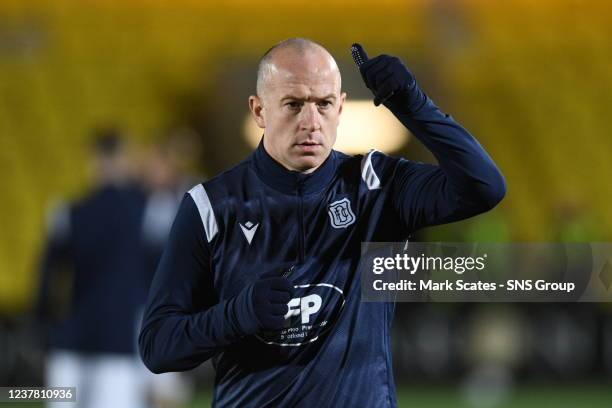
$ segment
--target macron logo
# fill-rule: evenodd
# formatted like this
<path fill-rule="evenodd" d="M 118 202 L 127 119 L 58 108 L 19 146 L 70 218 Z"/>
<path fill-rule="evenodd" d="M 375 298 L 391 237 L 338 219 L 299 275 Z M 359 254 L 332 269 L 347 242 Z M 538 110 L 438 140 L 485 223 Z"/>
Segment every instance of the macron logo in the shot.
<path fill-rule="evenodd" d="M 259 223 L 254 225 L 251 221 L 247 221 L 243 226 L 240 222 L 239 224 L 241 229 L 249 245 L 250 245 L 251 242 L 258 227 Z"/>

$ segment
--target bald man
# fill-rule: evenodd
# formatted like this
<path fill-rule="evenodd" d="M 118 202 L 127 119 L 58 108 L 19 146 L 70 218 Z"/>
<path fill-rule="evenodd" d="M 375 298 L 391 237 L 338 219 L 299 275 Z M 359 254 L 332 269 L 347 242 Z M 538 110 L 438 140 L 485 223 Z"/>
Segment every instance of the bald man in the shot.
<path fill-rule="evenodd" d="M 322 46 L 299 39 L 279 44 L 265 55 L 260 64 L 257 81 L 257 95 L 249 97 L 249 104 L 254 119 L 259 127 L 264 129 L 263 146 L 273 159 L 286 169 L 308 174 L 316 170 L 328 157 L 336 139 L 336 132 L 346 94 L 341 91 L 341 78 L 339 70 L 334 59 Z"/>
<path fill-rule="evenodd" d="M 412 75 L 397 58 L 382 55 L 369 60 L 362 49 L 358 49 L 361 73 L 377 104 L 383 103 L 437 157 L 439 165 L 419 163 L 373 151 L 352 157 L 332 149 L 346 94 L 341 91 L 341 76 L 333 57 L 320 45 L 305 39 L 287 39 L 266 52 L 259 65 L 256 94 L 248 98 L 252 116 L 264 134 L 258 148 L 241 164 L 190 190 L 183 200 L 149 294 L 139 345 L 142 359 L 153 373 L 192 369 L 212 357 L 216 372 L 213 405 L 223 407 L 388 407 L 397 405 L 391 363 L 389 336 L 394 304 L 361 302 L 361 277 L 356 273 L 362 241 L 404 241 L 412 232 L 426 226 L 459 220 L 492 209 L 506 192 L 503 177 L 477 141 L 450 117 L 440 111 L 418 86 Z"/>

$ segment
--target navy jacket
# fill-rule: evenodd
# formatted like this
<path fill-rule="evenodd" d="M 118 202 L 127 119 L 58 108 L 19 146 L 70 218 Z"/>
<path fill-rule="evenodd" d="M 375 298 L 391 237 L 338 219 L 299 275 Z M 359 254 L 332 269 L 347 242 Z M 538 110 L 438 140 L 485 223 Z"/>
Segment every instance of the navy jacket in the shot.
<path fill-rule="evenodd" d="M 161 249 L 156 252 L 143 235 L 143 224 L 146 205 L 146 196 L 142 190 L 132 185 L 118 186 L 108 184 L 99 188 L 82 200 L 69 206 L 58 208 L 54 215 L 41 266 L 41 280 L 36 307 L 37 316 L 50 324 L 48 335 L 48 346 L 52 348 L 92 353 L 114 353 L 133 354 L 136 350 L 137 325 L 139 314 L 145 302 L 154 269 L 152 257 L 159 256 Z M 61 268 L 69 273 L 69 298 L 61 316 L 52 316 L 53 300 L 58 297 Z"/>
<path fill-rule="evenodd" d="M 361 303 L 360 278 L 355 271 L 360 257 L 360 243 L 366 241 L 401 241 L 418 228 L 459 220 L 491 209 L 505 196 L 505 180 L 479 143 L 449 116 L 441 112 L 423 93 L 419 107 L 410 116 L 408 127 L 436 156 L 439 166 L 391 157 L 373 150 L 364 156 L 348 156 L 335 150 L 315 172 L 306 175 L 284 169 L 269 156 L 261 143 L 251 156 L 237 166 L 190 190 L 184 197 L 150 291 L 139 341 L 141 356 L 152 372 L 189 370 L 211 357 L 216 370 L 214 405 L 222 407 L 324 407 L 347 406 L 380 407 L 396 406 L 390 351 L 390 331 L 394 310 L 393 303 Z M 287 328 L 279 332 L 245 336 L 240 329 L 248 325 L 246 307 L 234 301 L 235 295 L 259 277 L 293 268 L 289 276 L 298 293 L 288 304 Z"/>

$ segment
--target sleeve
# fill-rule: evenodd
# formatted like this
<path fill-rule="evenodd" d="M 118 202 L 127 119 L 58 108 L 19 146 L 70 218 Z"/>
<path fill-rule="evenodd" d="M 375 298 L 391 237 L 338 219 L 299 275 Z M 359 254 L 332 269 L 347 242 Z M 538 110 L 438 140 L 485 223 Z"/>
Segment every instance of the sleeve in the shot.
<path fill-rule="evenodd" d="M 34 316 L 39 320 L 45 324 L 56 315 L 55 310 L 55 305 L 51 304 L 51 299 L 55 297 L 53 292 L 56 289 L 53 284 L 63 266 L 69 266 L 71 261 L 71 235 L 70 208 L 66 203 L 57 202 L 48 213 L 47 218 L 47 236 L 39 268 L 40 277 L 37 295 L 34 305 Z"/>
<path fill-rule="evenodd" d="M 438 166 L 400 159 L 394 172 L 392 192 L 392 200 L 393 206 L 408 229 L 414 231 L 426 226 L 457 221 L 490 210 L 502 200 L 506 191 L 505 180 L 492 160 L 476 139 L 449 115 L 442 112 L 415 84 L 413 90 L 402 99 L 398 98 L 386 104 L 395 116 L 431 151 L 438 161 Z"/>
<path fill-rule="evenodd" d="M 248 326 L 253 319 L 249 304 L 250 288 L 245 289 L 243 294 L 223 301 L 218 301 L 214 288 L 211 267 L 211 252 L 203 221 L 192 195 L 186 194 L 181 203 L 174 222 L 165 248 L 151 285 L 143 318 L 143 322 L 138 341 L 140 354 L 146 366 L 154 373 L 188 370 L 197 366 L 240 338 L 250 331 Z"/>

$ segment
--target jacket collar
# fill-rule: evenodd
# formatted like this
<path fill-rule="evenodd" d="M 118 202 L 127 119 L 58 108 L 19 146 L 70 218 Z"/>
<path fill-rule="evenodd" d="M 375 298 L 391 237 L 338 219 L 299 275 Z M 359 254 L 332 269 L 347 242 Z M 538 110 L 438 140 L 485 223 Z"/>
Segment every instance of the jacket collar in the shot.
<path fill-rule="evenodd" d="M 337 153 L 332 149 L 326 160 L 314 172 L 307 174 L 286 169 L 272 158 L 267 152 L 263 146 L 263 137 L 257 148 L 252 155 L 252 164 L 255 171 L 263 182 L 273 188 L 287 194 L 311 194 L 323 190 L 331 181 L 336 170 Z"/>

